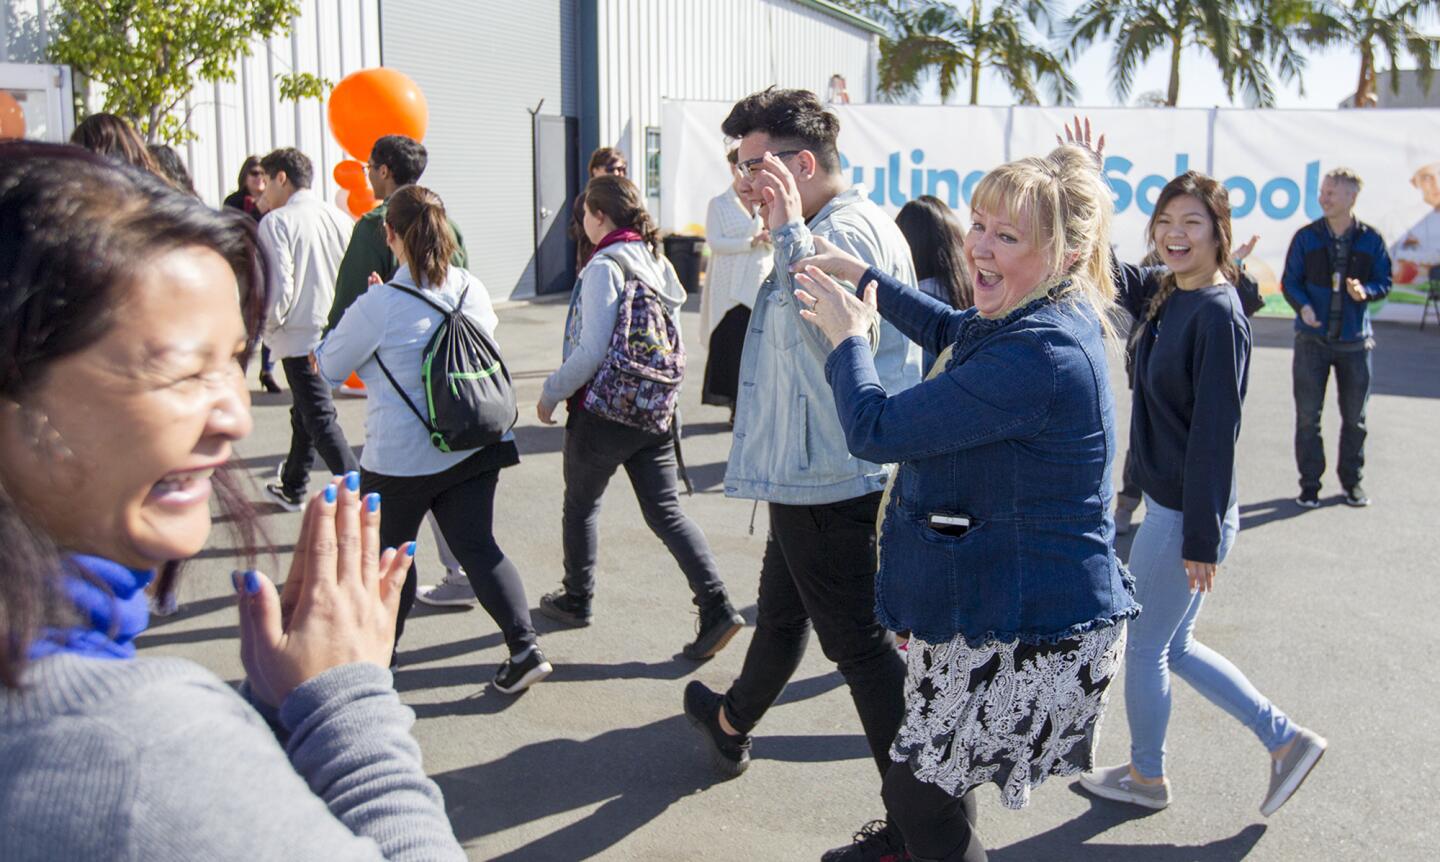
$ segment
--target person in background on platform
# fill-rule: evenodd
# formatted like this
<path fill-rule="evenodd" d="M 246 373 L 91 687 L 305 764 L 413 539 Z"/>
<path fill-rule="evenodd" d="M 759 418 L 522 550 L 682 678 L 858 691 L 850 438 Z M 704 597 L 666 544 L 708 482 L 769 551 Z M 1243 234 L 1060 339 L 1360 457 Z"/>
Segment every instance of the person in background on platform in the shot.
<path fill-rule="evenodd" d="M 1081 776 L 1080 785 L 1097 796 L 1154 809 L 1167 807 L 1172 795 L 1164 767 L 1173 673 L 1248 728 L 1269 751 L 1269 787 L 1260 807 L 1263 816 L 1274 814 L 1291 796 L 1325 751 L 1326 740 L 1297 724 L 1260 693 L 1230 661 L 1194 638 L 1198 613 L 1240 531 L 1236 455 L 1253 341 L 1246 313 L 1264 305 L 1252 283 L 1246 287 L 1239 271 L 1255 242 L 1234 250 L 1227 188 L 1212 178 L 1191 170 L 1170 181 L 1159 193 L 1147 230 L 1147 243 L 1159 256 L 1159 267 L 1116 266 L 1121 306 L 1133 316 L 1133 388 L 1129 450 L 1147 513 L 1136 532 L 1128 561 L 1143 614 L 1131 622 L 1125 653 L 1125 700 L 1131 739 L 1129 762 L 1097 769 Z M 1097 166 L 1102 160 L 1099 146 L 1093 152 Z"/>
<path fill-rule="evenodd" d="M 1336 471 L 1344 492 L 1343 502 L 1352 507 L 1367 507 L 1371 501 L 1362 485 L 1368 397 L 1370 393 L 1374 339 L 1369 310 L 1370 303 L 1385 298 L 1392 288 L 1391 261 L 1384 241 L 1377 229 L 1356 219 L 1353 211 L 1363 182 L 1353 170 L 1336 167 L 1322 180 L 1319 201 L 1324 216 L 1298 230 L 1289 246 L 1282 282 L 1283 296 L 1296 312 L 1292 375 L 1296 414 L 1295 450 L 1301 491 L 1295 503 L 1309 510 L 1320 506 L 1319 494 L 1326 465 L 1320 426 L 1326 390 L 1332 368 L 1335 376 L 1341 423 Z"/>
<path fill-rule="evenodd" d="M 266 175 L 258 156 L 250 155 L 243 162 L 237 181 L 237 189 L 225 198 L 221 205 L 242 211 L 259 223 L 264 213 L 261 203 L 266 181 Z M 261 344 L 259 382 L 266 393 L 277 394 L 282 391 L 273 374 L 274 364 L 269 347 Z"/>
<path fill-rule="evenodd" d="M 773 266 L 773 252 L 768 231 L 754 209 L 741 199 L 737 190 L 742 179 L 736 167 L 738 147 L 726 152 L 732 178 L 732 184 L 708 203 L 706 225 L 706 242 L 711 252 L 701 308 L 701 341 L 708 349 L 701 403 L 730 408 L 730 423 L 733 428 L 741 356 L 756 295 Z"/>
<path fill-rule="evenodd" d="M 294 148 L 281 148 L 261 159 L 267 178 L 264 195 L 267 210 L 258 227 L 259 243 L 270 264 L 270 306 L 263 339 L 280 359 L 292 397 L 290 450 L 277 470 L 277 480 L 265 485 L 266 494 L 288 512 L 300 511 L 314 458 L 317 452 L 333 475 L 354 473 L 359 466 L 338 422 L 329 386 L 314 368 L 310 355 L 319 344 L 333 300 L 337 273 L 353 224 L 349 216 L 316 195 L 310 188 L 314 170 L 308 157 Z"/>
<path fill-rule="evenodd" d="M 380 203 L 356 222 L 339 268 L 335 286 L 335 297 L 328 316 L 327 330 L 334 330 L 352 303 L 367 291 L 370 278 L 377 275 L 382 282 L 388 282 L 398 270 L 398 260 L 388 244 L 385 222 L 389 199 L 398 188 L 419 182 L 428 164 L 428 154 L 422 143 L 401 135 L 381 136 L 372 147 L 366 169 L 370 185 Z M 414 597 L 423 603 L 434 606 L 468 607 L 476 603 L 476 595 L 465 572 L 453 553 L 433 515 L 427 515 L 445 573 L 439 584 L 419 587 Z M 461 230 L 446 216 L 455 241 L 452 265 L 463 270 L 469 266 Z"/>
<path fill-rule="evenodd" d="M 436 784 L 427 777 L 411 730 L 415 714 L 400 701 L 386 667 L 407 554 L 379 548 L 379 503 L 334 483 L 310 501 L 282 599 L 268 578 L 252 570 L 231 576 L 239 601 L 241 690 L 192 662 L 165 656 L 137 657 L 135 641 L 149 626 L 143 588 L 167 561 L 193 557 L 206 546 L 212 527 L 212 500 L 235 536 L 224 554 L 255 560 L 256 516 L 242 489 L 232 447 L 252 429 L 244 371 L 265 313 L 265 281 L 251 225 L 177 192 L 151 175 L 65 145 L 0 142 L 0 340 L 13 348 L 0 370 L 0 503 L 0 799 L 0 853 L 7 862 L 94 859 L 229 859 L 464 860 Z"/>
<path fill-rule="evenodd" d="M 569 233 L 576 244 L 576 265 L 577 279 L 580 272 L 584 268 L 595 249 L 593 242 L 588 236 L 584 227 L 584 188 L 577 195 L 572 208 L 572 220 Z M 628 166 L 624 155 L 618 148 L 605 146 L 596 149 L 589 159 L 587 180 L 600 176 L 627 176 Z"/>
<path fill-rule="evenodd" d="M 775 249 L 775 267 L 757 296 L 742 356 L 734 436 L 724 483 L 726 496 L 766 501 L 770 525 L 760 573 L 757 624 L 740 673 L 723 694 L 695 680 L 686 687 L 682 705 L 718 772 L 735 777 L 749 767 L 752 732 L 781 694 L 803 659 L 813 626 L 825 655 L 843 673 L 873 759 L 882 777 L 890 767 L 889 747 L 904 718 L 904 664 L 893 636 L 875 614 L 876 518 L 888 471 L 883 465 L 850 455 L 824 366 L 831 349 L 823 334 L 800 317 L 789 266 L 815 252 L 816 237 L 826 238 L 913 289 L 914 273 L 908 246 L 896 223 L 845 178 L 838 151 L 839 120 L 809 91 L 771 88 L 740 99 L 722 125 L 723 134 L 738 141 L 739 196 L 766 220 Z M 878 322 L 870 343 L 881 382 L 890 392 L 902 392 L 920 381 L 921 350 L 890 323 Z M 898 833 L 878 820 L 859 842 L 826 853 L 826 860 L 866 859 L 899 844 Z"/>
<path fill-rule="evenodd" d="M 925 195 L 904 204 L 895 219 L 910 248 L 920 291 L 956 309 L 964 310 L 973 306 L 973 292 L 964 261 L 965 230 L 958 217 L 944 202 L 935 196 Z M 923 367 L 928 374 L 938 357 L 928 353 L 923 353 Z"/>

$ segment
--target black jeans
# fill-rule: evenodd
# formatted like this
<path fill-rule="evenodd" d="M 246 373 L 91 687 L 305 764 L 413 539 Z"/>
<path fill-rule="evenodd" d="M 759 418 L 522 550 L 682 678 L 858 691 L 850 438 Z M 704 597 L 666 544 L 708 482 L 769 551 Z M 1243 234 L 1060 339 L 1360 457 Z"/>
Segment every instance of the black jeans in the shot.
<path fill-rule="evenodd" d="M 512 656 L 530 647 L 537 640 L 519 571 L 498 546 L 493 535 L 494 500 L 499 476 L 499 469 L 487 469 L 483 454 L 478 453 L 442 473 L 420 476 L 391 476 L 361 471 L 361 493 L 378 492 L 381 496 L 381 547 L 400 547 L 415 540 L 426 512 L 433 512 L 442 534 L 463 567 L 480 604 L 500 628 Z M 402 591 L 396 631 L 397 645 L 417 592 L 417 571 L 412 564 Z"/>
<path fill-rule="evenodd" d="M 615 471 L 622 465 L 628 475 L 647 525 L 669 550 L 688 581 L 696 605 L 703 608 L 728 598 L 716 563 L 702 530 L 680 510 L 674 440 L 667 434 L 659 435 L 626 426 L 577 409 L 567 419 L 563 451 L 564 495 L 562 525 L 564 577 L 563 585 L 568 595 L 587 601 L 594 595 L 598 542 L 597 525 L 602 495 Z"/>
<path fill-rule="evenodd" d="M 977 809 L 972 790 L 957 799 L 938 786 L 918 780 L 907 765 L 901 764 L 890 770 L 883 780 L 882 797 L 891 820 L 900 830 L 911 859 L 921 862 L 940 859 L 944 862 L 986 862 L 988 856 L 975 830 Z"/>
<path fill-rule="evenodd" d="M 1341 420 L 1337 472 L 1342 487 L 1348 490 L 1361 482 L 1364 464 L 1364 445 L 1366 437 L 1366 408 L 1371 385 L 1372 350 L 1369 346 L 1359 349 L 1352 345 L 1338 347 L 1321 337 L 1297 332 L 1292 361 L 1292 379 L 1296 410 L 1295 452 L 1302 490 L 1320 490 L 1326 465 L 1321 430 L 1321 420 L 1328 381 L 1332 367 L 1334 371 Z"/>
<path fill-rule="evenodd" d="M 888 751 L 904 718 L 903 686 L 906 670 L 892 634 L 880 624 L 875 614 L 876 520 L 881 494 L 877 493 L 833 504 L 806 506 L 768 504 L 770 527 L 760 575 L 757 624 L 740 673 L 725 695 L 726 717 L 739 732 L 749 733 L 779 696 L 804 657 L 812 623 L 826 657 L 835 663 L 845 678 L 873 756 L 882 775 L 892 766 Z"/>
<path fill-rule="evenodd" d="M 283 466 L 280 478 L 284 490 L 303 497 L 315 456 L 317 452 L 332 474 L 341 475 L 358 469 L 358 464 L 339 424 L 328 384 L 311 366 L 308 356 L 281 358 L 281 364 L 292 395 L 291 420 L 292 435 L 290 449 Z"/>

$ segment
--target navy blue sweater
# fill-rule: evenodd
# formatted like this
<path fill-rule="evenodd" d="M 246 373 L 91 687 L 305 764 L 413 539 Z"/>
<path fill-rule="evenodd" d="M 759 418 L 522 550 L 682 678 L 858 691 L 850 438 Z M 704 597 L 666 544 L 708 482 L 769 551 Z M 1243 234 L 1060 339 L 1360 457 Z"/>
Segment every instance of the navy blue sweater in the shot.
<path fill-rule="evenodd" d="M 1190 291 L 1174 290 L 1153 322 L 1142 332 L 1136 345 L 1130 444 L 1139 485 L 1158 504 L 1183 513 L 1182 558 L 1198 562 L 1217 563 L 1222 523 L 1234 490 L 1235 451 L 1248 379 L 1251 333 L 1238 292 L 1228 285 Z M 1148 300 L 1158 288 L 1164 270 L 1119 266 L 1121 300 L 1140 325 Z"/>

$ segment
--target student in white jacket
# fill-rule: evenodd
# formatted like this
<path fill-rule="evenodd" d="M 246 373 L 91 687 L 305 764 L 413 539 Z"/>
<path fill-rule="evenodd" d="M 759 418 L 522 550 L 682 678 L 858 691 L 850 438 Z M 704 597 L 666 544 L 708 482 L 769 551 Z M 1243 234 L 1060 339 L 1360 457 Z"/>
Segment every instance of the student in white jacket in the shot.
<path fill-rule="evenodd" d="M 702 403 L 730 407 L 733 425 L 734 408 L 738 391 L 740 361 L 750 317 L 757 293 L 773 267 L 773 246 L 761 219 L 739 198 L 737 186 L 741 178 L 736 166 L 738 149 L 731 149 L 727 155 L 733 183 L 709 202 L 706 221 L 706 240 L 711 252 L 701 311 L 701 344 L 709 346 L 702 392 Z"/>
<path fill-rule="evenodd" d="M 313 167 L 307 156 L 293 148 L 283 148 L 266 155 L 260 162 L 268 177 L 263 195 L 267 210 L 258 227 L 259 244 L 269 261 L 270 303 L 263 340 L 280 361 L 292 396 L 290 449 L 275 481 L 265 486 L 266 493 L 287 511 L 300 511 L 314 458 L 318 454 L 332 474 L 341 475 L 357 470 L 357 462 L 339 424 L 329 387 L 312 368 L 310 356 L 320 342 L 333 299 L 337 272 L 353 227 L 350 218 L 310 190 Z"/>
<path fill-rule="evenodd" d="M 539 612 L 569 626 L 590 625 L 598 544 L 597 523 L 601 498 L 611 477 L 622 465 L 629 477 L 648 527 L 664 542 L 687 579 L 700 613 L 697 638 L 683 648 L 683 654 L 696 661 L 711 658 L 743 627 L 743 618 L 732 607 L 704 533 L 682 512 L 678 498 L 676 444 L 670 433 L 654 433 L 616 422 L 583 409 L 584 391 L 601 367 L 614 330 L 628 272 L 656 291 L 671 314 L 676 316 L 687 295 L 668 260 L 657 254 L 658 234 L 635 184 L 621 176 L 593 177 L 585 192 L 583 226 L 596 249 L 581 273 L 567 321 L 562 364 L 545 382 L 536 411 L 542 424 L 556 424 L 552 414 L 560 402 L 569 399 L 563 455 L 565 486 L 562 532 L 565 575 L 560 589 L 541 598 Z"/>
<path fill-rule="evenodd" d="M 401 547 L 415 539 L 426 512 L 432 512 L 446 541 L 463 567 L 478 600 L 503 633 L 510 654 L 494 674 L 494 686 L 504 693 L 516 693 L 549 675 L 553 669 L 539 647 L 520 573 L 496 543 L 492 530 L 499 471 L 520 461 L 512 435 L 493 445 L 473 450 L 442 452 L 431 443 L 428 431 L 381 369 L 377 356 L 414 404 L 426 403 L 421 373 L 422 353 L 443 316 L 427 302 L 402 290 L 379 283 L 378 275 L 371 287 L 350 306 L 315 354 L 319 372 L 334 385 L 356 370 L 367 388 L 366 440 L 361 462 L 360 487 L 363 494 L 379 493 L 384 503 L 379 532 L 382 547 Z M 440 307 L 459 308 L 489 334 L 498 321 L 484 285 L 465 270 L 450 264 L 456 247 L 440 197 L 423 187 L 408 184 L 390 195 L 384 221 L 386 241 L 400 263 L 390 283 L 419 291 Z M 396 633 L 397 644 L 416 594 L 417 576 L 412 565 L 402 590 Z"/>

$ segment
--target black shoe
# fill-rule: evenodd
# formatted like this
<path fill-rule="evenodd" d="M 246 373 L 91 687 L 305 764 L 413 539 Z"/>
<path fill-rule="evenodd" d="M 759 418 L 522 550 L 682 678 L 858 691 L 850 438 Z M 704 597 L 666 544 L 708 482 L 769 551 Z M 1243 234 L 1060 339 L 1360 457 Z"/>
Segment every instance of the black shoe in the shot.
<path fill-rule="evenodd" d="M 1354 507 L 1365 507 L 1370 505 L 1371 501 L 1360 484 L 1357 483 L 1346 490 L 1344 497 L 1344 503 L 1349 506 Z"/>
<path fill-rule="evenodd" d="M 262 371 L 259 375 L 259 381 L 265 392 L 272 394 L 280 393 L 282 390 L 274 377 L 272 372 L 268 371 Z"/>
<path fill-rule="evenodd" d="M 590 601 L 571 596 L 563 588 L 541 596 L 538 610 L 544 616 L 571 627 L 584 627 L 591 625 L 591 616 Z"/>
<path fill-rule="evenodd" d="M 522 654 L 508 658 L 498 669 L 493 681 L 496 689 L 506 694 L 513 694 L 521 691 L 549 676 L 553 671 L 553 666 L 546 659 L 538 645 L 533 645 Z"/>
<path fill-rule="evenodd" d="M 1302 489 L 1301 493 L 1295 500 L 1296 504 L 1303 508 L 1312 509 L 1318 508 L 1320 504 L 1318 489 Z"/>
<path fill-rule="evenodd" d="M 719 773 L 728 778 L 737 777 L 749 767 L 752 741 L 750 735 L 732 736 L 724 732 L 719 723 L 719 711 L 722 707 L 723 696 L 714 692 L 702 683 L 697 680 L 689 682 L 684 692 L 684 711 L 691 724 L 703 736 L 714 766 Z"/>
<path fill-rule="evenodd" d="M 910 858 L 898 828 L 884 820 L 874 820 L 865 824 L 853 837 L 852 843 L 822 853 L 821 862 L 901 862 Z"/>
<path fill-rule="evenodd" d="M 681 653 L 687 658 L 697 661 L 707 660 L 724 648 L 729 642 L 744 626 L 744 619 L 730 604 L 727 599 L 722 599 L 701 610 L 697 622 L 697 636 L 694 642 L 685 645 Z"/>
<path fill-rule="evenodd" d="M 299 512 L 304 504 L 302 495 L 290 492 L 284 489 L 280 483 L 267 483 L 263 488 L 270 498 L 288 512 Z"/>

